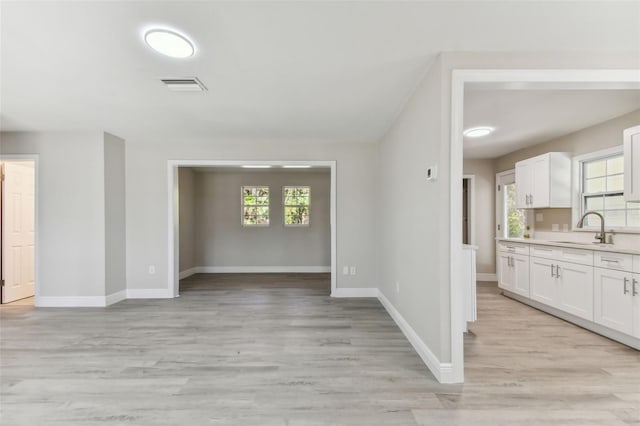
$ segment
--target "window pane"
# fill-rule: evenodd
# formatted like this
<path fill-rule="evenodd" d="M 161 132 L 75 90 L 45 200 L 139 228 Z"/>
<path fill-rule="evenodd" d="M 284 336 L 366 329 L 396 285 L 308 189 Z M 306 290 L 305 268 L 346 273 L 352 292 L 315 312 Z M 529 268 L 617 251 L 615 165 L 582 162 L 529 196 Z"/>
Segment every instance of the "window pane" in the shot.
<path fill-rule="evenodd" d="M 257 215 L 264 216 L 268 217 L 269 211 L 269 207 L 256 207 L 255 210 Z"/>
<path fill-rule="evenodd" d="M 603 176 L 602 178 L 588 179 L 585 182 L 585 193 L 598 193 L 603 192 L 606 190 L 605 185 L 605 179 Z"/>
<path fill-rule="evenodd" d="M 617 175 L 613 176 L 608 176 L 607 179 L 607 191 L 623 191 L 624 189 L 624 182 L 623 175 Z"/>
<path fill-rule="evenodd" d="M 624 210 L 615 210 L 611 211 L 605 211 L 605 222 L 607 227 L 624 227 L 626 219 Z M 598 225 L 599 227 L 599 222 Z"/>
<path fill-rule="evenodd" d="M 516 189 L 515 184 L 508 184 L 504 186 L 505 190 L 505 211 L 507 222 L 506 236 L 509 238 L 518 238 L 523 236 L 525 224 L 525 219 L 524 210 L 516 209 Z"/>
<path fill-rule="evenodd" d="M 606 160 L 599 160 L 585 163 L 585 170 L 584 174 L 585 178 L 591 178 L 605 176 L 606 166 Z"/>
<path fill-rule="evenodd" d="M 604 208 L 604 196 L 589 196 L 591 197 L 586 197 L 586 211 L 597 210 L 603 210 Z"/>
<path fill-rule="evenodd" d="M 285 207 L 285 224 L 290 225 L 298 224 L 305 225 L 309 224 L 309 207 Z"/>
<path fill-rule="evenodd" d="M 244 215 L 245 217 L 250 216 L 255 216 L 257 213 L 257 208 L 255 207 L 244 207 Z"/>
<path fill-rule="evenodd" d="M 254 196 L 245 194 L 244 199 L 244 205 L 252 205 L 256 204 L 256 199 Z"/>
<path fill-rule="evenodd" d="M 612 158 L 607 160 L 607 173 L 608 175 L 615 174 L 619 174 L 623 173 L 624 169 L 624 157 L 622 156 L 617 156 L 619 157 Z"/>
<path fill-rule="evenodd" d="M 260 205 L 268 205 L 269 203 L 269 198 L 264 196 L 260 196 L 255 198 L 255 204 Z"/>
<path fill-rule="evenodd" d="M 617 195 L 613 196 L 606 196 L 605 199 L 605 209 L 609 210 L 614 209 L 624 209 L 625 207 L 625 203 L 623 195 Z"/>
<path fill-rule="evenodd" d="M 269 220 L 268 216 L 257 216 L 256 219 L 256 224 L 269 224 Z"/>

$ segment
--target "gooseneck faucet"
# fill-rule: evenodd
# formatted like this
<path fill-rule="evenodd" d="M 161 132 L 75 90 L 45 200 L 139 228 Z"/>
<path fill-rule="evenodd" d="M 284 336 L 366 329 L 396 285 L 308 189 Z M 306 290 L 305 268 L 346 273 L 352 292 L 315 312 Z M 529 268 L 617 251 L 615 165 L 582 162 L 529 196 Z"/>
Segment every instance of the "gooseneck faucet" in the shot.
<path fill-rule="evenodd" d="M 586 211 L 582 216 L 578 222 L 577 225 L 578 228 L 582 228 L 584 224 L 584 218 L 589 215 L 596 215 L 600 218 L 601 222 L 601 230 L 599 234 L 596 234 L 595 239 L 599 240 L 601 244 L 607 244 L 606 240 L 605 227 L 605 221 L 603 215 L 595 211 Z"/>

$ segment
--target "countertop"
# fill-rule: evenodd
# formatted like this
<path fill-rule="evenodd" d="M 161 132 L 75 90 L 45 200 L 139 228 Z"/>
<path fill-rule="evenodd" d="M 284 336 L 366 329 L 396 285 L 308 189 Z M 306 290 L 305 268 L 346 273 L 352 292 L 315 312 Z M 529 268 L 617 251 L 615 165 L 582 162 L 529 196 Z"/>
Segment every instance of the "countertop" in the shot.
<path fill-rule="evenodd" d="M 563 247 L 597 251 L 603 251 L 621 253 L 636 255 L 640 255 L 640 249 L 634 249 L 619 247 L 614 244 L 586 243 L 563 241 L 555 241 L 535 239 L 513 238 L 496 238 L 497 241 L 515 242 L 519 243 L 534 244 Z"/>

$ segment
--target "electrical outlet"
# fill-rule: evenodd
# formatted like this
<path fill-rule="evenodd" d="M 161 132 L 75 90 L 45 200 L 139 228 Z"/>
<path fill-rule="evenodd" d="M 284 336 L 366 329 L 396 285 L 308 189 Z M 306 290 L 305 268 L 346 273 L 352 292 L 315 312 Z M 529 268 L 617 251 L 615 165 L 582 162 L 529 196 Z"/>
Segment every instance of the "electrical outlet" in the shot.
<path fill-rule="evenodd" d="M 148 273 L 151 275 L 155 274 L 156 273 L 156 269 L 155 265 L 149 265 L 148 269 Z"/>
<path fill-rule="evenodd" d="M 355 266 L 351 266 L 350 269 L 350 275 L 356 275 L 356 268 Z"/>
<path fill-rule="evenodd" d="M 567 224 L 563 224 L 563 232 L 569 232 L 569 225 Z"/>
<path fill-rule="evenodd" d="M 398 293 L 399 295 L 400 289 L 400 285 L 399 281 L 396 281 L 395 284 L 396 289 L 396 293 Z"/>
<path fill-rule="evenodd" d="M 543 222 L 543 213 L 536 213 L 535 216 L 535 221 L 538 222 Z"/>
<path fill-rule="evenodd" d="M 552 232 L 559 232 L 560 228 L 559 230 L 559 224 L 552 224 Z"/>
<path fill-rule="evenodd" d="M 348 275 L 349 273 L 349 268 L 348 266 L 344 266 L 343 269 L 343 275 Z"/>

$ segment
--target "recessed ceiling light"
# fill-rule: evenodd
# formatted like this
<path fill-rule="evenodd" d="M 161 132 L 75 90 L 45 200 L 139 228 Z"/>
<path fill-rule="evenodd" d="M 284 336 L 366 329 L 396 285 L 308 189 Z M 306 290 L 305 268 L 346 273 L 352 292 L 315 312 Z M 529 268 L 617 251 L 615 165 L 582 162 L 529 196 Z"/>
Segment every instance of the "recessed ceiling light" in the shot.
<path fill-rule="evenodd" d="M 153 29 L 145 32 L 144 39 L 146 44 L 159 53 L 175 58 L 186 58 L 192 56 L 195 52 L 194 44 L 184 36 L 174 31 L 163 29 Z"/>
<path fill-rule="evenodd" d="M 284 165 L 283 168 L 290 168 L 294 169 L 299 168 L 297 169 L 307 168 L 311 168 L 311 166 L 309 165 Z"/>
<path fill-rule="evenodd" d="M 467 137 L 474 138 L 487 136 L 495 130 L 494 128 L 485 126 L 481 126 L 483 127 L 475 127 L 467 129 L 463 132 L 463 135 Z"/>
<path fill-rule="evenodd" d="M 261 169 L 270 168 L 273 166 L 269 165 L 242 165 L 242 168 L 246 168 Z"/>

